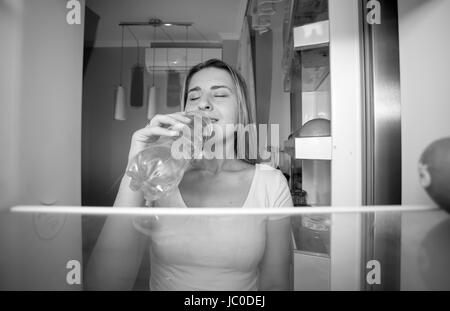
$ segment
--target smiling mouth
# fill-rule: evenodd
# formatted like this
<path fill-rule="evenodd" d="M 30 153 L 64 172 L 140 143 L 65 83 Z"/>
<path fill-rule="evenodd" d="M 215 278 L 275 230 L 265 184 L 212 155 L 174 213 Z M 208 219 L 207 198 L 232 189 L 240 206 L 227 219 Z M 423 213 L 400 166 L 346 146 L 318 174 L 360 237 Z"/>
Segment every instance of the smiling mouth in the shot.
<path fill-rule="evenodd" d="M 218 119 L 214 118 L 210 118 L 211 122 L 214 123 L 218 122 Z"/>

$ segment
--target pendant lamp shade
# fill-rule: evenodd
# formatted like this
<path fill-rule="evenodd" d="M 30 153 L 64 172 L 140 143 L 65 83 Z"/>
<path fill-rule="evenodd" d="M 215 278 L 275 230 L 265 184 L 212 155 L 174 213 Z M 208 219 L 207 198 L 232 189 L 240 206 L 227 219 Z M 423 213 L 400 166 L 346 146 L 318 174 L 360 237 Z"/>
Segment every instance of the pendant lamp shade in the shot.
<path fill-rule="evenodd" d="M 154 85 L 150 87 L 149 86 L 148 98 L 147 115 L 147 119 L 150 120 L 151 120 L 156 113 L 156 95 L 157 89 Z"/>
<path fill-rule="evenodd" d="M 144 87 L 143 82 L 143 78 L 144 70 L 140 63 L 140 54 L 139 50 L 140 50 L 139 40 L 131 29 L 127 27 L 129 31 L 136 41 L 136 50 L 137 54 L 136 65 L 132 69 L 131 79 L 130 96 L 130 105 L 133 107 L 141 107 L 144 105 L 143 98 Z"/>
<path fill-rule="evenodd" d="M 156 113 L 156 92 L 157 90 L 155 86 L 155 74 L 156 73 L 152 72 L 152 85 L 149 89 L 148 93 L 147 114 L 147 120 L 151 120 Z M 152 41 L 154 41 L 155 37 L 156 28 L 154 25 L 153 30 L 153 34 Z M 153 55 L 153 64 L 154 66 L 155 59 Z"/>
<path fill-rule="evenodd" d="M 130 105 L 134 107 L 142 107 L 143 105 L 143 92 L 144 88 L 143 83 L 143 76 L 144 72 L 143 67 L 138 64 L 132 68 L 132 75 L 130 97 Z"/>
<path fill-rule="evenodd" d="M 115 91 L 115 98 L 114 114 L 114 118 L 115 120 L 119 120 L 121 121 L 126 120 L 126 103 L 125 90 L 123 86 L 122 85 L 122 79 L 123 57 L 123 49 L 124 33 L 124 29 L 122 26 L 122 38 L 121 42 L 120 63 L 120 82 L 118 86 Z"/>
<path fill-rule="evenodd" d="M 116 90 L 115 95 L 115 102 L 114 119 L 117 120 L 126 120 L 126 105 L 125 92 L 124 88 L 120 85 L 119 85 Z"/>

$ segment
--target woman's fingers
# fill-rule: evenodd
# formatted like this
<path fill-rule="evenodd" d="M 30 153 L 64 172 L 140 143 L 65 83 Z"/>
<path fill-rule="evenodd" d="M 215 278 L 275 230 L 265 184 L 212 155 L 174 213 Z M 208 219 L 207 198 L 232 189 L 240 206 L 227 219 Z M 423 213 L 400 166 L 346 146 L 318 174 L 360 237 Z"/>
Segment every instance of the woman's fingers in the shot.
<path fill-rule="evenodd" d="M 185 116 L 185 112 L 180 112 L 176 113 L 170 114 L 170 116 L 179 121 L 185 123 L 190 123 L 191 121 L 191 119 Z"/>
<path fill-rule="evenodd" d="M 180 122 L 173 118 L 168 115 L 155 115 L 151 120 L 149 126 L 147 127 L 158 127 L 166 125 L 174 125 Z"/>
<path fill-rule="evenodd" d="M 163 115 L 155 115 L 147 126 L 138 130 L 133 134 L 130 154 L 134 155 L 140 150 L 146 147 L 148 143 L 151 143 L 155 141 L 161 136 L 165 136 L 174 137 L 179 136 L 182 131 L 184 126 L 192 121 L 190 118 L 186 117 L 184 112 L 178 112 L 173 114 Z"/>
<path fill-rule="evenodd" d="M 133 133 L 132 138 L 129 154 L 129 161 L 141 151 L 146 148 L 149 144 L 158 140 L 160 136 L 165 136 L 174 137 L 179 136 L 183 128 L 187 124 L 191 122 L 190 118 L 186 117 L 184 112 L 178 112 L 173 114 L 165 115 L 155 115 L 147 126 L 138 130 Z"/>
<path fill-rule="evenodd" d="M 174 126 L 180 124 L 180 123 L 185 124 L 189 123 L 191 120 L 188 118 L 182 115 L 178 114 L 171 114 L 169 115 L 155 115 L 150 122 L 150 127 L 159 126 L 170 125 Z"/>
<path fill-rule="evenodd" d="M 146 141 L 154 136 L 168 136 L 173 137 L 179 135 L 179 132 L 175 130 L 172 130 L 165 128 L 154 126 L 156 127 L 148 127 L 141 129 L 135 133 L 136 135 L 136 139 L 140 141 Z"/>

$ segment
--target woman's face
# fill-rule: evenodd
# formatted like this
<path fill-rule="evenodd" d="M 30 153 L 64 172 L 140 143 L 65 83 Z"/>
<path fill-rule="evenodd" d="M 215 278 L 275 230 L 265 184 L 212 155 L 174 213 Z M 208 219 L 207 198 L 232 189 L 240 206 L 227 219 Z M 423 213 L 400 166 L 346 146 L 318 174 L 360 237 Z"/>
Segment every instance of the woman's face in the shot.
<path fill-rule="evenodd" d="M 211 118 L 215 129 L 218 127 L 222 128 L 225 137 L 234 134 L 228 130 L 225 134 L 226 124 L 236 125 L 238 118 L 238 108 L 236 92 L 236 88 L 230 75 L 227 71 L 216 68 L 205 68 L 194 74 L 191 78 L 188 88 L 188 93 L 186 101 L 185 111 L 188 112 L 198 110 L 202 110 L 205 114 Z"/>

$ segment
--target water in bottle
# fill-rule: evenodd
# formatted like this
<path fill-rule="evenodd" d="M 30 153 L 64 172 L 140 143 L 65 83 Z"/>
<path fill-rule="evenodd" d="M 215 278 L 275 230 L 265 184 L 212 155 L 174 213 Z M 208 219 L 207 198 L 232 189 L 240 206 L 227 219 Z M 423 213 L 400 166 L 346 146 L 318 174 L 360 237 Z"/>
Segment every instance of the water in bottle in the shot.
<path fill-rule="evenodd" d="M 211 120 L 204 114 L 200 110 L 186 114 L 192 121 L 184 128 L 180 136 L 174 137 L 161 136 L 156 142 L 152 143 L 145 149 L 140 152 L 131 160 L 126 172 L 127 175 L 131 177 L 130 188 L 135 191 L 141 190 L 144 194 L 144 198 L 149 202 L 156 200 L 171 193 L 179 184 L 192 159 L 200 158 L 204 142 L 211 136 L 212 131 Z M 175 140 L 177 142 L 176 146 L 181 146 L 181 149 L 173 148 Z"/>

